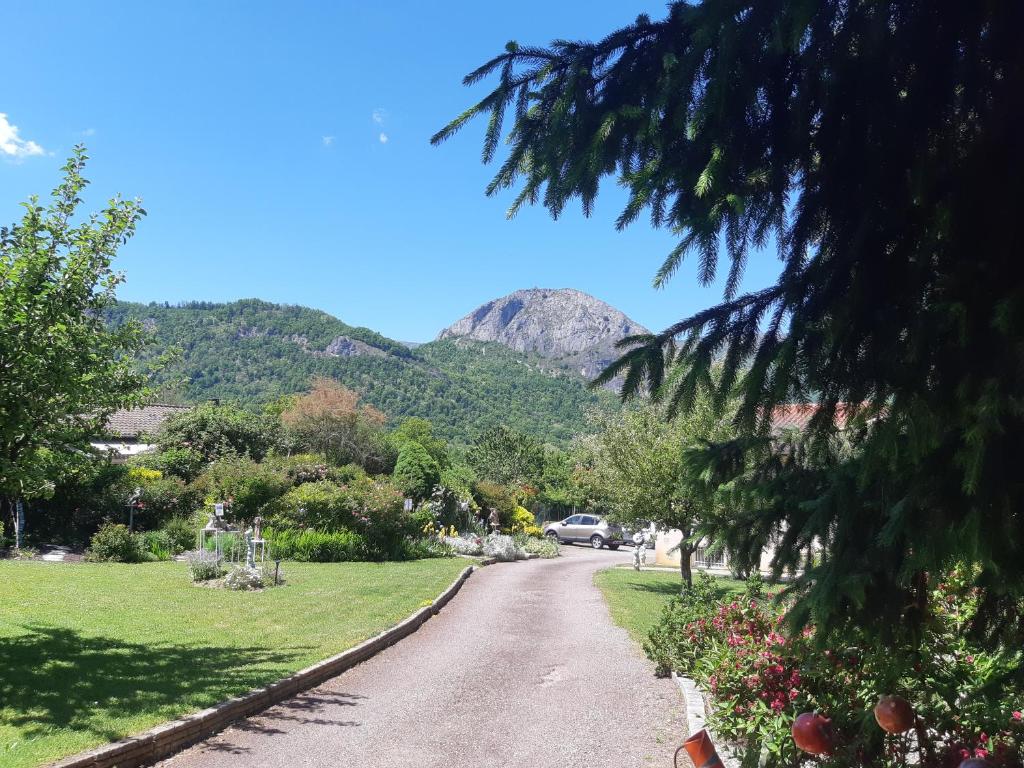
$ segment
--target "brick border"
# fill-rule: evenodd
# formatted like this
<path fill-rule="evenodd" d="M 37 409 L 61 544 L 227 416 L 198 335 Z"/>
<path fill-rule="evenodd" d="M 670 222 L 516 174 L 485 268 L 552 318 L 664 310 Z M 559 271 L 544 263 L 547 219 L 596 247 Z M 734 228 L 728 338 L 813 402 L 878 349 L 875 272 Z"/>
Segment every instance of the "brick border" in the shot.
<path fill-rule="evenodd" d="M 694 679 L 672 672 L 670 677 L 675 681 L 679 688 L 685 703 L 686 717 L 689 736 L 702 729 L 706 729 L 716 746 L 719 755 L 725 768 L 740 768 L 740 754 L 737 749 L 723 740 L 719 740 L 713 732 L 706 727 L 706 718 L 707 714 L 704 696 Z"/>
<path fill-rule="evenodd" d="M 448 603 L 476 568 L 466 567 L 452 584 L 429 605 L 420 609 L 397 625 L 345 651 L 297 672 L 281 680 L 238 697 L 232 698 L 199 712 L 157 726 L 141 734 L 127 738 L 48 764 L 48 768 L 137 768 L 167 757 L 218 732 L 234 721 L 253 715 L 273 705 L 314 687 L 368 659 L 414 632 Z"/>

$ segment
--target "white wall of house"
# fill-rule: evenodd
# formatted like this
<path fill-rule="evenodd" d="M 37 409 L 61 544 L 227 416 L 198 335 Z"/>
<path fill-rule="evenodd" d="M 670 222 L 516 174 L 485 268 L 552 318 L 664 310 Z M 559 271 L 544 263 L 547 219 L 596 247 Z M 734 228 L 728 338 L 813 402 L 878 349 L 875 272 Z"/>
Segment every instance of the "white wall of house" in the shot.
<path fill-rule="evenodd" d="M 678 530 L 672 530 L 659 532 L 655 541 L 655 564 L 677 568 L 680 566 L 680 551 L 676 548 L 682 538 L 682 533 Z M 702 570 L 712 574 L 728 576 L 731 572 L 727 554 L 723 551 L 715 554 L 710 554 L 703 548 L 699 547 L 691 557 L 691 567 L 695 570 Z M 770 565 L 774 552 L 774 547 L 768 547 L 762 552 L 759 565 L 760 573 L 767 575 L 771 570 Z"/>

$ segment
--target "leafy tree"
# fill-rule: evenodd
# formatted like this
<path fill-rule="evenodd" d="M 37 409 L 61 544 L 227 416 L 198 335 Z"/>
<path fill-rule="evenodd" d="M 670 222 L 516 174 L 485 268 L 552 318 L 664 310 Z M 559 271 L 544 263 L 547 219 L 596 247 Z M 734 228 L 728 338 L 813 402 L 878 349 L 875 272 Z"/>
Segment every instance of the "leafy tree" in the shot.
<path fill-rule="evenodd" d="M 713 511 L 714 495 L 709 490 L 703 473 L 686 460 L 687 450 L 731 437 L 733 431 L 729 418 L 724 418 L 715 410 L 708 397 L 704 397 L 684 415 L 672 421 L 665 419 L 664 408 L 654 404 L 644 404 L 607 419 L 596 436 L 595 471 L 604 483 L 613 508 L 612 517 L 630 527 L 638 528 L 652 522 L 661 530 L 679 530 L 683 536 L 679 545 L 681 578 L 692 586 L 691 557 L 699 542 L 698 525 Z"/>
<path fill-rule="evenodd" d="M 190 461 L 197 453 L 205 463 L 228 456 L 247 456 L 259 461 L 278 444 L 281 438 L 280 423 L 273 417 L 252 412 L 230 404 L 204 403 L 188 411 L 173 415 L 165 421 L 155 439 L 163 455 L 172 454 L 169 458 L 181 464 L 181 472 L 195 472 L 195 464 Z"/>
<path fill-rule="evenodd" d="M 400 449 L 408 442 L 416 442 L 425 449 L 441 469 L 447 468 L 450 463 L 446 441 L 435 435 L 433 426 L 429 420 L 417 417 L 406 418 L 392 433 L 391 438 L 394 444 Z"/>
<path fill-rule="evenodd" d="M 822 557 L 794 587 L 801 616 L 829 628 L 851 621 L 883 634 L 917 625 L 927 614 L 928 578 L 958 560 L 970 564 L 982 594 L 977 630 L 1001 614 L 1009 615 L 1024 591 L 1024 486 L 1014 481 L 1018 448 L 1024 438 L 1024 300 L 1015 194 L 1024 166 L 1018 133 L 1024 110 L 1024 64 L 1018 39 L 1024 4 L 1009 2 L 941 3 L 822 0 L 708 0 L 672 3 L 660 22 L 642 17 L 595 43 L 557 41 L 547 48 L 509 46 L 465 78 L 469 85 L 497 72 L 497 87 L 433 138 L 439 143 L 478 115 L 490 114 L 482 159 L 495 159 L 506 111 L 513 113 L 508 152 L 487 192 L 520 187 L 509 212 L 540 201 L 555 217 L 576 197 L 589 214 L 604 176 L 616 175 L 630 195 L 617 224 L 623 228 L 643 214 L 680 237 L 654 280 L 664 285 L 688 253 L 697 254 L 699 280 L 709 284 L 727 262 L 724 301 L 648 337 L 638 338 L 602 379 L 625 372 L 625 394 L 647 387 L 668 399 L 670 413 L 691 408 L 702 389 L 723 400 L 740 385 L 739 438 L 721 451 L 720 480 L 733 469 L 773 461 L 774 452 L 758 452 L 776 405 L 788 401 L 817 403 L 808 439 L 826 445 L 843 422 L 853 446 L 812 484 L 801 483 L 799 464 L 764 468 L 794 478 L 780 487 L 787 497 L 764 506 L 752 530 L 747 519 L 725 524 L 724 535 L 754 535 L 747 552 L 787 531 L 789 546 L 777 550 L 775 569 L 791 566 L 812 541 L 822 546 Z M 783 264 L 779 279 L 763 289 L 741 293 L 744 267 L 762 249 L 775 252 Z M 724 360 L 724 374 L 714 383 L 708 373 L 714 359 Z"/>
<path fill-rule="evenodd" d="M 481 479 L 508 486 L 536 485 L 539 481 L 543 470 L 544 452 L 543 445 L 534 438 L 501 425 L 491 429 L 482 434 L 476 441 L 468 454 L 469 462 Z"/>
<path fill-rule="evenodd" d="M 134 368 L 132 357 L 144 342 L 140 325 L 132 323 L 109 329 L 102 321 L 102 312 L 114 302 L 114 291 L 123 278 L 110 268 L 119 247 L 132 236 L 144 212 L 138 202 L 113 198 L 102 212 L 76 224 L 74 220 L 87 181 L 81 176 L 88 158 L 83 147 L 77 147 L 63 169 L 64 176 L 45 209 L 34 196 L 24 205 L 25 213 L 18 223 L 0 229 L 0 495 L 10 510 L 15 499 L 46 495 L 75 458 L 84 456 L 88 438 L 99 433 L 110 412 L 141 401 L 145 377 Z"/>
<path fill-rule="evenodd" d="M 560 515 L 578 507 L 584 506 L 586 502 L 586 490 L 577 482 L 576 465 L 572 454 L 552 448 L 545 451 L 542 473 L 538 490 L 537 501 L 548 513 L 553 512 Z"/>
<path fill-rule="evenodd" d="M 438 464 L 426 449 L 417 442 L 410 440 L 405 443 L 399 451 L 393 475 L 393 482 L 404 493 L 418 501 L 428 498 L 434 488 L 440 482 L 440 469 Z"/>
<path fill-rule="evenodd" d="M 384 436 L 383 427 L 386 416 L 371 406 L 359 403 L 359 395 L 330 379 L 318 378 L 313 381 L 310 393 L 296 399 L 293 405 L 281 414 L 282 422 L 302 448 L 323 454 L 336 464 L 357 463 L 371 473 L 386 472 L 394 466 L 395 452 Z"/>

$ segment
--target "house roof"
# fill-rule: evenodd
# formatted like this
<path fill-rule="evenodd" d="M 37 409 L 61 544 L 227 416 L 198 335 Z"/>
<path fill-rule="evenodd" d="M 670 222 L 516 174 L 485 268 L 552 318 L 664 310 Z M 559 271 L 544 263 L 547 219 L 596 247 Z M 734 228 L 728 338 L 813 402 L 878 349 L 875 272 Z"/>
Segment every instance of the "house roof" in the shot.
<path fill-rule="evenodd" d="M 818 404 L 805 404 L 793 403 L 776 406 L 772 412 L 772 432 L 781 432 L 785 430 L 794 429 L 802 431 L 806 430 L 813 416 L 818 412 L 819 408 Z M 848 418 L 851 414 L 851 409 L 844 403 L 839 403 L 835 415 L 836 426 L 841 430 L 845 427 Z"/>
<path fill-rule="evenodd" d="M 104 431 L 108 435 L 125 439 L 137 439 L 143 434 L 155 432 L 169 416 L 190 410 L 190 406 L 186 406 L 166 404 L 152 404 L 130 409 L 121 409 L 111 414 L 106 423 Z"/>

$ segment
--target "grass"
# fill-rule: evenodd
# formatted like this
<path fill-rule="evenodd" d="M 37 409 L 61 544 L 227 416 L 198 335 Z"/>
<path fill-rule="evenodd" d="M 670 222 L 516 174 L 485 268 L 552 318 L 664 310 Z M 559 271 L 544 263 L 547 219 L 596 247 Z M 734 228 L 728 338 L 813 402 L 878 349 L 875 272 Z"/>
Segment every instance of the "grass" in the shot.
<path fill-rule="evenodd" d="M 33 766 L 138 732 L 270 682 L 352 646 L 401 621 L 446 588 L 467 563 L 459 558 L 397 563 L 284 564 L 287 585 L 261 592 L 247 593 L 194 587 L 182 563 L 118 564 L 85 564 L 0 561 L 0 765 L 10 768 Z"/>
<path fill-rule="evenodd" d="M 656 571 L 636 571 L 630 568 L 611 568 L 595 573 L 594 583 L 602 592 L 608 605 L 613 621 L 627 631 L 635 642 L 642 644 L 660 617 L 662 608 L 673 596 L 679 594 L 682 582 L 678 572 Z M 718 598 L 722 599 L 728 596 L 741 593 L 745 582 L 726 578 L 716 578 L 716 585 L 719 589 Z"/>

